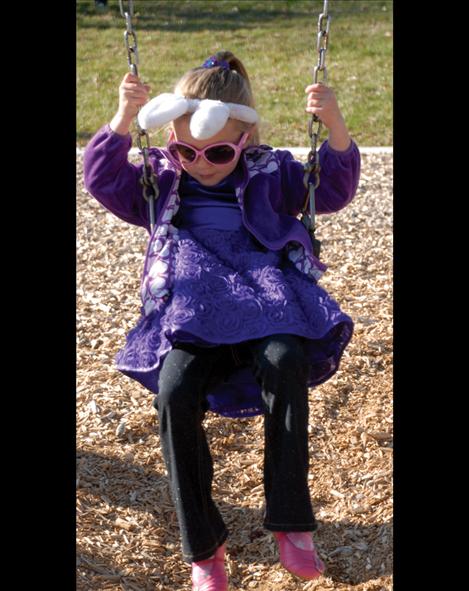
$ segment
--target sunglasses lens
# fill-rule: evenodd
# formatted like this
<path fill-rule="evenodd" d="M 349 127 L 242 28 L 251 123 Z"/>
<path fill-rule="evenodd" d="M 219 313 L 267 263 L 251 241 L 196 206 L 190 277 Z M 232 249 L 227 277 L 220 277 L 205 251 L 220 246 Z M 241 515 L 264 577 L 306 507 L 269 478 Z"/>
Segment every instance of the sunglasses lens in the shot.
<path fill-rule="evenodd" d="M 170 146 L 169 150 L 173 157 L 177 159 L 186 161 L 191 162 L 195 160 L 196 154 L 191 148 L 182 144 L 175 143 Z"/>
<path fill-rule="evenodd" d="M 210 162 L 214 164 L 225 164 L 230 162 L 234 159 L 235 155 L 235 150 L 231 147 L 227 145 L 222 145 L 207 149 L 205 155 Z"/>

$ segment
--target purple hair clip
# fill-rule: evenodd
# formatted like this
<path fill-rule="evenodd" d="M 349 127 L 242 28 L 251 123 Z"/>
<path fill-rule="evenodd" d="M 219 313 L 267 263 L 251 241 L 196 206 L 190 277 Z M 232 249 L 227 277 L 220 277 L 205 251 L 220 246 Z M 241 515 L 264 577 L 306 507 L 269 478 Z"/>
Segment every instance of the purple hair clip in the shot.
<path fill-rule="evenodd" d="M 226 70 L 230 70 L 230 68 L 229 63 L 223 60 L 218 60 L 215 56 L 211 56 L 200 66 L 204 68 L 221 67 Z"/>

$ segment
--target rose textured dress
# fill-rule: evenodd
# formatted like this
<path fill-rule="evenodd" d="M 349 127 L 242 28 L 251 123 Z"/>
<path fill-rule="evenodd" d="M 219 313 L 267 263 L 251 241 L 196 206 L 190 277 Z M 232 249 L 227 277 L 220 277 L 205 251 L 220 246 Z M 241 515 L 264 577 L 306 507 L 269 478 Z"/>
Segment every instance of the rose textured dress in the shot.
<path fill-rule="evenodd" d="M 310 363 L 309 386 L 315 386 L 325 381 L 336 371 L 343 351 L 352 336 L 353 324 L 349 316 L 343 313 L 336 302 L 313 280 L 296 269 L 283 251 L 268 250 L 244 227 L 234 185 L 234 172 L 215 187 L 205 187 L 183 172 L 179 188 L 181 203 L 174 225 L 179 228 L 179 238 L 174 259 L 174 280 L 171 294 L 162 308 L 142 317 L 135 328 L 128 334 L 126 347 L 116 356 L 117 366 L 124 374 L 137 380 L 156 394 L 159 373 L 164 359 L 175 342 L 188 342 L 203 346 L 237 343 L 280 333 L 289 333 L 304 337 Z M 240 366 L 232 376 L 213 386 L 207 396 L 211 410 L 227 416 L 251 416 L 262 412 L 260 389 L 249 367 Z M 142 357 L 149 357 L 142 365 L 155 367 L 152 371 L 141 372 L 133 368 L 140 363 Z"/>

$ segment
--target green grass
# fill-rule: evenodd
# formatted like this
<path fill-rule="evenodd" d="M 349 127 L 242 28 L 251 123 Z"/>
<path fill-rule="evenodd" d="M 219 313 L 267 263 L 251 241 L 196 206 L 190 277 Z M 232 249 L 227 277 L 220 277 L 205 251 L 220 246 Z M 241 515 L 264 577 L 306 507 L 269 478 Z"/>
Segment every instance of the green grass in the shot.
<path fill-rule="evenodd" d="M 309 116 L 304 112 L 305 98 L 304 87 L 312 81 L 312 69 L 317 63 L 316 37 L 318 16 L 323 6 L 322 0 L 193 0 L 189 1 L 165 0 L 134 0 L 135 14 L 132 20 L 137 37 L 139 54 L 139 73 L 143 80 L 151 85 L 151 95 L 172 91 L 175 83 L 185 71 L 200 64 L 210 55 L 220 49 L 229 49 L 242 60 L 249 74 L 261 119 L 261 140 L 272 145 L 308 145 L 307 124 Z M 351 134 L 359 145 L 392 145 L 392 0 L 330 0 L 331 29 L 326 61 L 329 84 L 334 88 Z M 118 0 L 109 0 L 107 11 L 97 11 L 92 0 L 78 0 L 77 5 L 77 145 L 84 145 L 97 129 L 112 118 L 118 103 L 118 86 L 128 68 L 123 36 L 125 21 L 120 14 Z M 151 134 L 152 145 L 161 145 L 164 140 L 161 131 Z"/>

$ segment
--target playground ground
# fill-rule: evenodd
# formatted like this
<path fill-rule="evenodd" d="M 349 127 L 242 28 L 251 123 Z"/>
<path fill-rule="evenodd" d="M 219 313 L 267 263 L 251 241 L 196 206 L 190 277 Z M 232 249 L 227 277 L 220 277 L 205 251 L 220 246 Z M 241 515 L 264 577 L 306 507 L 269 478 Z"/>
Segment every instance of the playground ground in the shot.
<path fill-rule="evenodd" d="M 363 154 L 361 181 L 354 201 L 339 213 L 318 217 L 318 234 L 322 241 L 323 259 L 330 267 L 320 282 L 355 320 L 355 333 L 336 376 L 310 393 L 310 491 L 319 526 L 314 539 L 328 570 L 320 580 L 304 583 L 281 568 L 274 539 L 261 525 L 263 490 L 262 485 L 263 417 L 234 420 L 208 413 L 204 421 L 214 460 L 214 496 L 229 530 L 227 561 L 232 589 L 267 591 L 317 590 L 392 591 L 392 154 Z M 182 561 L 178 529 L 159 443 L 156 414 L 151 405 L 151 396 L 143 387 L 121 375 L 113 366 L 113 359 L 139 315 L 139 284 L 147 236 L 145 230 L 125 224 L 106 211 L 83 190 L 81 157 L 77 155 L 77 502 L 77 590 L 82 591 L 190 591 L 190 566 Z"/>

